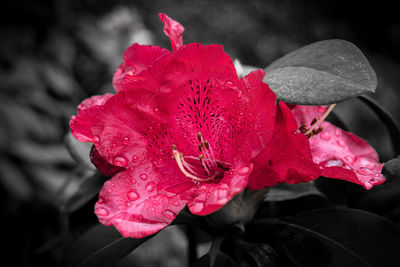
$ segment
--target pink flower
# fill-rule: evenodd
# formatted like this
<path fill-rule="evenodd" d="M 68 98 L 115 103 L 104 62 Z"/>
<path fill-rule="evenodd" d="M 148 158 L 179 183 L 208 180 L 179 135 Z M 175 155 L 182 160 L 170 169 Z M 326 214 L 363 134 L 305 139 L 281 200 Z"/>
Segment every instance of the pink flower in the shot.
<path fill-rule="evenodd" d="M 206 46 L 196 43 L 183 45 L 182 38 L 183 27 L 165 15 L 159 14 L 165 26 L 164 31 L 170 38 L 173 49 L 172 53 L 162 48 L 135 44 L 124 53 L 124 61 L 116 71 L 113 82 L 118 94 L 93 97 L 83 102 L 77 116 L 73 116 L 70 123 L 72 134 L 80 141 L 94 143 L 91 158 L 101 172 L 114 177 L 105 183 L 95 207 L 95 212 L 102 223 L 108 225 L 113 224 L 124 236 L 138 238 L 154 233 L 168 225 L 187 204 L 193 214 L 206 215 L 219 209 L 246 187 L 254 166 L 259 168 L 258 163 L 252 160 L 265 151 L 272 137 L 276 114 L 275 95 L 262 80 L 264 75 L 260 69 L 239 80 L 232 61 L 219 45 Z"/>
<path fill-rule="evenodd" d="M 346 180 L 361 185 L 367 189 L 369 189 L 376 185 L 383 183 L 385 179 L 381 172 L 383 164 L 379 163 L 379 159 L 377 154 L 373 148 L 364 140 L 335 126 L 328 122 L 322 121 L 320 125 L 314 121 L 316 134 L 310 137 L 310 145 L 313 161 L 319 165 L 322 170 L 321 176 Z M 313 120 L 321 118 L 328 108 L 324 106 L 297 106 L 292 110 L 299 127 L 303 125 L 311 127 Z"/>

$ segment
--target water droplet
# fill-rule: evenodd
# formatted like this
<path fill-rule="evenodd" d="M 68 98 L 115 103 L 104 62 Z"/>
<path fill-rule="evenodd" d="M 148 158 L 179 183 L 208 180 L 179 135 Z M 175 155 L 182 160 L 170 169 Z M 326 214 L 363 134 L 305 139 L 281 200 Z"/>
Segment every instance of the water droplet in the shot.
<path fill-rule="evenodd" d="M 197 201 L 196 202 L 195 201 L 191 207 L 190 206 L 190 211 L 195 214 L 199 213 L 204 209 L 204 205 L 203 202 Z"/>
<path fill-rule="evenodd" d="M 104 208 L 96 208 L 95 210 L 95 214 L 99 215 L 100 216 L 107 216 L 109 214 L 108 210 L 107 210 Z"/>
<path fill-rule="evenodd" d="M 241 175 L 246 175 L 250 172 L 250 168 L 245 166 L 246 167 L 242 167 L 238 170 L 238 174 Z"/>
<path fill-rule="evenodd" d="M 371 172 L 372 171 L 366 168 L 361 167 L 361 168 L 356 171 L 358 174 L 365 175 L 369 175 Z"/>
<path fill-rule="evenodd" d="M 335 134 L 338 138 L 340 136 L 340 132 L 339 128 L 336 128 L 335 130 Z"/>
<path fill-rule="evenodd" d="M 157 107 L 153 110 L 156 112 L 160 111 L 159 110 Z"/>
<path fill-rule="evenodd" d="M 116 187 L 115 183 L 110 183 L 110 186 L 114 188 Z"/>
<path fill-rule="evenodd" d="M 104 203 L 104 199 L 100 197 L 99 197 L 98 201 L 96 202 L 100 204 Z"/>
<path fill-rule="evenodd" d="M 155 188 L 155 183 L 154 182 L 150 182 L 145 186 L 147 187 L 145 187 L 148 192 L 153 192 Z"/>
<path fill-rule="evenodd" d="M 224 205 L 230 200 L 227 198 L 223 197 L 219 199 L 218 198 L 217 204 L 220 205 Z"/>
<path fill-rule="evenodd" d="M 137 182 L 137 180 L 133 178 L 132 180 L 132 184 L 136 184 Z"/>
<path fill-rule="evenodd" d="M 132 160 L 133 162 L 137 162 L 138 160 L 138 156 L 137 155 L 133 155 Z"/>
<path fill-rule="evenodd" d="M 100 145 L 100 138 L 98 136 L 94 136 L 93 139 L 93 143 L 95 147 L 96 145 L 96 147 Z"/>
<path fill-rule="evenodd" d="M 143 180 L 147 180 L 148 179 L 148 175 L 146 174 L 140 174 L 140 176 L 139 177 Z"/>
<path fill-rule="evenodd" d="M 342 167 L 343 165 L 343 161 L 339 160 L 329 160 L 325 165 L 325 167 L 334 167 L 332 166 L 338 167 Z"/>
<path fill-rule="evenodd" d="M 127 136 L 122 139 L 122 144 L 126 145 L 129 144 L 129 137 Z"/>
<path fill-rule="evenodd" d="M 322 139 L 327 141 L 330 140 L 331 136 L 330 135 L 327 131 L 323 131 L 320 136 L 321 138 Z"/>
<path fill-rule="evenodd" d="M 109 155 L 110 154 L 112 150 L 111 146 L 110 148 L 109 146 L 106 151 Z"/>
<path fill-rule="evenodd" d="M 173 212 L 169 210 L 166 210 L 162 212 L 162 215 L 167 218 L 172 220 L 176 217 L 176 213 Z"/>
<path fill-rule="evenodd" d="M 337 144 L 341 147 L 345 147 L 345 142 L 342 140 L 337 140 Z"/>
<path fill-rule="evenodd" d="M 140 197 L 139 193 L 135 190 L 132 190 L 127 193 L 127 197 L 130 201 L 134 201 L 140 198 Z"/>
<path fill-rule="evenodd" d="M 113 191 L 113 189 L 112 188 L 108 188 L 107 191 L 108 193 L 112 193 Z"/>
<path fill-rule="evenodd" d="M 122 167 L 126 167 L 128 164 L 128 160 L 125 156 L 121 155 L 122 156 L 116 156 L 113 161 L 113 164 L 116 166 Z"/>
<path fill-rule="evenodd" d="M 225 82 L 225 87 L 233 87 L 234 83 L 231 81 L 229 80 Z"/>
<path fill-rule="evenodd" d="M 345 156 L 344 159 L 346 161 L 350 163 L 352 163 L 354 161 L 353 157 L 348 155 L 349 156 Z"/>
<path fill-rule="evenodd" d="M 173 205 L 177 207 L 180 205 L 180 202 L 177 200 L 173 202 Z"/>

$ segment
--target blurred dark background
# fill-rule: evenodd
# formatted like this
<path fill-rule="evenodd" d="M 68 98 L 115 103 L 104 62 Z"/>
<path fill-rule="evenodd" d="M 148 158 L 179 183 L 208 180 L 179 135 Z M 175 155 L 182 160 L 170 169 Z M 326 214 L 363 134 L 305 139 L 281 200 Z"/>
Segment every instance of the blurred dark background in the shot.
<path fill-rule="evenodd" d="M 54 266 L 62 256 L 64 247 L 74 236 L 61 234 L 71 221 L 60 215 L 59 203 L 71 195 L 63 189 L 67 182 L 76 177 L 76 164 L 64 144 L 70 116 L 76 113 L 76 106 L 86 97 L 113 91 L 111 83 L 113 73 L 120 62 L 123 51 L 134 42 L 157 45 L 169 48 L 169 40 L 163 35 L 162 24 L 156 15 L 160 12 L 165 13 L 185 26 L 184 43 L 195 42 L 223 44 L 226 52 L 233 58 L 237 58 L 244 64 L 265 67 L 274 60 L 304 45 L 324 39 L 339 38 L 353 42 L 362 50 L 376 71 L 379 82 L 377 93 L 371 96 L 385 107 L 399 120 L 400 116 L 400 49 L 400 25 L 396 8 L 391 1 L 365 2 L 339 0 L 327 2 L 314 0 L 228 1 L 159 1 L 49 0 L 34 1 L 22 0 L 0 2 L 0 188 L 2 239 L 8 248 L 5 252 L 12 258 L 12 266 Z M 377 149 L 383 162 L 394 156 L 384 127 L 365 106 L 356 99 L 338 104 L 336 112 L 352 131 L 365 138 Z M 180 266 L 182 254 L 159 249 L 160 253 L 168 254 L 171 262 L 144 262 L 139 266 Z M 86 212 L 93 214 L 89 207 Z M 183 243 L 175 248 L 181 249 Z"/>

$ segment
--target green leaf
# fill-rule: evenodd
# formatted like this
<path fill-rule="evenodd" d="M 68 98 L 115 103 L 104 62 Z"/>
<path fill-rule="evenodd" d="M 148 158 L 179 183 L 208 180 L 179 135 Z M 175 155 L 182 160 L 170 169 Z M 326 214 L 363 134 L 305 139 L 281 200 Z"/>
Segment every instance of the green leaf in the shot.
<path fill-rule="evenodd" d="M 71 267 L 108 267 L 127 255 L 141 244 L 153 236 L 153 235 L 140 239 L 126 238 L 122 237 L 120 233 L 112 226 L 106 226 L 99 224 L 91 228 L 75 241 L 69 248 L 64 256 L 63 262 L 64 266 Z"/>
<path fill-rule="evenodd" d="M 277 95 L 278 99 L 292 104 L 311 105 L 322 105 L 334 103 L 353 97 L 367 93 L 374 92 L 377 85 L 377 81 L 376 74 L 363 54 L 355 45 L 347 41 L 341 40 L 325 40 L 308 45 L 293 52 L 277 60 L 265 69 L 266 74 L 264 80 Z"/>
<path fill-rule="evenodd" d="M 366 96 L 360 96 L 359 99 L 364 103 L 370 107 L 384 124 L 387 128 L 389 132 L 393 146 L 393 150 L 395 154 L 395 156 L 400 155 L 400 127 L 398 123 L 394 117 L 383 107 L 377 102 L 371 98 Z"/>
<path fill-rule="evenodd" d="M 315 232 L 327 239 L 333 240 L 339 244 L 360 257 L 372 267 L 379 266 L 391 267 L 400 266 L 400 228 L 396 225 L 384 218 L 362 210 L 332 208 L 330 209 L 322 209 L 306 212 L 294 217 L 289 217 L 284 219 L 287 223 L 296 225 L 304 228 L 310 231 Z M 342 265 L 345 266 L 353 266 L 351 265 Z"/>
<path fill-rule="evenodd" d="M 270 191 L 266 195 L 264 201 L 259 208 L 256 214 L 256 218 L 263 218 L 280 217 L 294 214 L 308 210 L 327 207 L 331 205 L 331 204 L 326 195 L 316 188 L 313 182 L 308 183 L 290 184 L 281 184 L 270 187 Z"/>
<path fill-rule="evenodd" d="M 329 267 L 371 267 L 364 260 L 347 248 L 329 237 L 307 228 L 294 224 L 282 221 L 274 220 L 261 220 L 253 224 L 248 233 L 254 241 L 263 242 L 268 242 L 278 253 L 285 266 Z"/>
<path fill-rule="evenodd" d="M 217 237 L 213 242 L 209 252 L 200 258 L 195 262 L 194 261 L 193 267 L 204 267 L 202 266 L 210 267 L 227 266 L 234 267 L 238 267 L 239 265 L 228 255 L 221 251 L 221 246 L 223 241 L 224 241 L 221 237 Z"/>

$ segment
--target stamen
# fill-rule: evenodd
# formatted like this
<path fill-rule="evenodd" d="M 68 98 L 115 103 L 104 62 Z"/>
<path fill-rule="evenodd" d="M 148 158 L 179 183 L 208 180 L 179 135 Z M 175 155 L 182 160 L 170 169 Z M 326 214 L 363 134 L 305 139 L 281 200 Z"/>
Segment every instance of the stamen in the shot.
<path fill-rule="evenodd" d="M 312 127 L 311 127 L 304 133 L 305 135 L 310 137 L 312 136 L 314 131 L 316 130 L 316 131 L 320 130 L 318 128 L 323 121 L 324 121 L 333 109 L 334 108 L 336 104 L 333 104 L 329 106 L 329 107 L 325 112 L 315 123 L 311 123 Z"/>
<path fill-rule="evenodd" d="M 182 161 L 180 153 L 176 150 L 177 149 L 173 150 L 173 155 L 177 163 L 179 168 L 184 175 L 189 178 L 195 181 L 200 182 L 204 182 L 208 181 L 213 180 L 219 175 L 219 172 L 216 172 L 213 176 L 203 179 L 195 176 L 186 171 L 182 163 Z"/>

